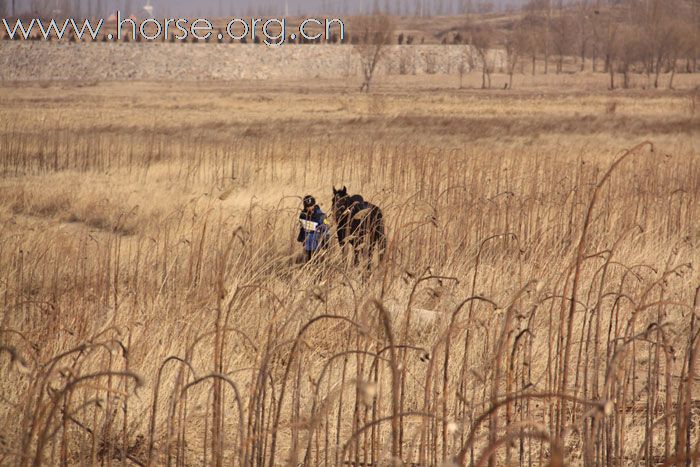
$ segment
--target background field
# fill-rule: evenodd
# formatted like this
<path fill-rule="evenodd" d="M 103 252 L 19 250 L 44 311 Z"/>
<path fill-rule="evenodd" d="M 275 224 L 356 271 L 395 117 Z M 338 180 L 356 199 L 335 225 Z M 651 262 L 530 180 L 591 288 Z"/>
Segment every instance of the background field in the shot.
<path fill-rule="evenodd" d="M 0 89 L 0 349 L 0 464 L 45 464 L 310 465 L 389 465 L 392 459 L 431 465 L 493 461 L 501 465 L 577 464 L 646 465 L 698 455 L 697 320 L 700 119 L 695 75 L 680 75 L 676 91 L 605 91 L 606 75 L 521 77 L 517 91 L 477 90 L 481 78 L 474 73 L 458 91 L 455 76 L 381 77 L 372 94 L 358 95 L 355 84 L 340 81 L 176 83 L 138 82 L 4 84 Z M 301 196 L 311 192 L 328 212 L 333 184 L 361 194 L 384 209 L 389 240 L 385 263 L 370 270 L 351 267 L 335 242 L 318 264 L 300 265 L 296 222 Z M 644 141 L 652 142 L 633 151 L 604 179 L 613 161 Z"/>

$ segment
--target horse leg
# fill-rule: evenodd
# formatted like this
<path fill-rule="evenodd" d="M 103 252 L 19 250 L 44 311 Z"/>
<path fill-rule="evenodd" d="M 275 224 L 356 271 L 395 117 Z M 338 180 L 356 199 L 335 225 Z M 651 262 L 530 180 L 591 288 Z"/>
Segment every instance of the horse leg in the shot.
<path fill-rule="evenodd" d="M 369 222 L 367 216 L 361 222 L 359 229 L 359 237 L 361 241 L 361 253 L 362 259 L 366 264 L 364 265 L 368 272 L 371 268 L 372 258 L 371 230 L 371 223 Z"/>
<path fill-rule="evenodd" d="M 379 253 L 379 262 L 382 263 L 384 258 L 384 255 L 386 251 L 386 237 L 383 220 L 383 216 L 379 212 L 373 231 L 373 241 L 376 242 Z"/>
<path fill-rule="evenodd" d="M 368 263 L 367 266 L 368 270 L 371 270 L 373 263 L 373 257 L 375 244 L 374 233 L 373 234 L 374 228 L 373 223 L 369 229 L 366 235 L 367 239 L 367 259 Z"/>
<path fill-rule="evenodd" d="M 374 261 L 374 251 L 376 247 L 377 235 L 377 230 L 378 226 L 374 214 L 371 214 L 371 216 L 365 224 L 364 235 L 366 244 L 367 252 L 368 269 L 372 268 Z"/>
<path fill-rule="evenodd" d="M 351 245 L 352 252 L 353 258 L 353 267 L 357 267 L 359 263 L 360 251 L 359 252 L 360 249 L 356 242 L 357 241 L 353 238 L 350 243 Z"/>

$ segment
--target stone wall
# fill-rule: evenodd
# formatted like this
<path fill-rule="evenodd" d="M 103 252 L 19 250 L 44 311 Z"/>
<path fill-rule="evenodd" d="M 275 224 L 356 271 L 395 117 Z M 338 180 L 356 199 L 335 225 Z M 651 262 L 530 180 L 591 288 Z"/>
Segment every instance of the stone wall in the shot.
<path fill-rule="evenodd" d="M 360 76 L 360 59 L 352 45 L 285 45 L 275 48 L 255 44 L 173 43 L 54 43 L 35 41 L 0 41 L 0 81 L 51 80 L 216 80 L 282 78 L 304 79 L 309 78 L 338 78 Z M 467 72 L 475 64 L 470 47 L 462 45 L 399 45 L 388 47 L 378 73 L 401 74 L 458 74 L 461 64 Z M 494 50 L 492 59 L 496 70 L 503 67 L 503 54 Z"/>

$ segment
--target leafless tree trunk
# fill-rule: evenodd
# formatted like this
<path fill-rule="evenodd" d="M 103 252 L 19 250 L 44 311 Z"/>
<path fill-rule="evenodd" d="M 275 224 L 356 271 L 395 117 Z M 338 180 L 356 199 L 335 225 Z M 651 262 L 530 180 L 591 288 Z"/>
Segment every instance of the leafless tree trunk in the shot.
<path fill-rule="evenodd" d="M 605 52 L 605 71 L 609 73 L 610 77 L 610 89 L 615 90 L 615 72 L 614 63 L 616 50 L 617 46 L 616 42 L 617 38 L 617 28 L 611 24 L 608 24 L 608 29 L 605 44 L 606 49 Z"/>
<path fill-rule="evenodd" d="M 352 23 L 353 31 L 353 35 L 360 37 L 360 40 L 354 47 L 360 58 L 363 80 L 360 91 L 369 92 L 371 83 L 378 66 L 384 57 L 387 46 L 391 44 L 394 36 L 395 23 L 390 17 L 384 14 L 374 14 L 374 15 L 359 17 Z"/>
<path fill-rule="evenodd" d="M 614 90 L 615 88 L 615 78 L 614 67 L 610 65 L 608 67 L 610 79 L 610 84 L 609 89 Z"/>
<path fill-rule="evenodd" d="M 679 59 L 690 57 L 695 52 L 694 35 L 694 26 L 692 18 L 691 20 L 679 21 L 670 32 L 668 40 L 668 69 L 670 73 L 670 77 L 668 85 L 669 89 L 673 89 L 673 84 Z"/>
<path fill-rule="evenodd" d="M 610 90 L 615 88 L 614 76 L 615 72 L 614 67 L 614 59 L 615 61 L 618 45 L 618 34 L 619 23 L 613 16 L 611 12 L 608 11 L 597 16 L 597 21 L 600 28 L 601 44 L 601 48 L 605 59 L 603 71 L 610 74 Z"/>
<path fill-rule="evenodd" d="M 487 58 L 486 55 L 481 55 L 482 61 L 482 84 L 481 88 L 484 89 L 490 88 L 491 81 L 490 78 L 490 73 L 489 66 L 487 62 Z"/>
<path fill-rule="evenodd" d="M 599 55 L 604 37 L 601 18 L 601 0 L 597 0 L 596 5 L 592 13 L 590 23 L 592 50 L 592 59 L 591 68 L 594 73 L 597 72 Z"/>
<path fill-rule="evenodd" d="M 552 21 L 550 21 L 550 26 L 553 31 L 553 43 L 554 49 L 557 54 L 556 71 L 557 75 L 563 71 L 564 56 L 567 52 L 571 42 L 571 31 L 568 16 L 564 13 L 562 0 L 560 0 L 556 18 Z"/>
<path fill-rule="evenodd" d="M 572 41 L 573 24 L 569 16 L 559 9 L 559 13 L 556 19 L 552 22 L 553 40 L 554 49 L 557 55 L 556 70 L 557 74 L 563 72 L 563 64 L 565 56 L 571 51 Z"/>
<path fill-rule="evenodd" d="M 676 58 L 674 57 L 671 64 L 671 68 L 669 82 L 668 88 L 672 90 L 673 89 L 673 84 L 676 72 Z"/>
<path fill-rule="evenodd" d="M 517 23 L 511 30 L 506 33 L 505 42 L 504 42 L 506 58 L 506 70 L 509 77 L 508 88 L 512 90 L 513 84 L 513 77 L 516 67 L 526 43 L 527 39 L 526 34 L 523 29 L 522 23 Z"/>
<path fill-rule="evenodd" d="M 532 75 L 536 75 L 536 62 L 539 49 L 540 28 L 540 14 L 538 0 L 531 0 L 523 6 L 523 17 L 521 21 L 521 26 L 527 33 L 524 45 L 530 58 L 531 62 Z"/>
<path fill-rule="evenodd" d="M 474 61 L 472 56 L 470 52 L 467 51 L 470 49 L 466 49 L 460 56 L 460 61 L 458 66 L 459 80 L 459 89 L 463 89 L 463 83 L 464 75 L 471 71 L 474 67 Z"/>
<path fill-rule="evenodd" d="M 589 29 L 591 11 L 589 7 L 588 0 L 581 0 L 579 5 L 578 14 L 578 31 L 581 64 L 580 65 L 580 71 L 585 71 L 585 65 L 586 55 L 589 44 L 590 37 L 591 35 Z"/>
<path fill-rule="evenodd" d="M 634 65 L 638 63 L 644 59 L 645 50 L 644 43 L 646 31 L 636 25 L 627 25 L 623 28 L 618 41 L 614 44 L 615 56 L 618 58 L 619 68 L 624 77 L 623 86 L 626 89 L 630 87 L 630 74 L 633 70 Z"/>
<path fill-rule="evenodd" d="M 489 25 L 484 23 L 478 24 L 468 23 L 466 27 L 469 35 L 469 44 L 477 54 L 482 67 L 482 89 L 490 88 L 491 82 L 490 76 L 491 74 L 491 64 L 489 59 L 490 51 L 494 37 L 493 31 Z"/>

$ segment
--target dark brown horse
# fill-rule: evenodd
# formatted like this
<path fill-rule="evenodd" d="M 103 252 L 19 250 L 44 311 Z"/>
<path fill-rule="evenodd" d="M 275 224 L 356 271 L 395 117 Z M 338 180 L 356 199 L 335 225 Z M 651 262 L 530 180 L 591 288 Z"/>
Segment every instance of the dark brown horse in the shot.
<path fill-rule="evenodd" d="M 382 259 L 386 246 L 386 237 L 382 212 L 379 207 L 366 201 L 359 195 L 349 195 L 345 186 L 339 190 L 333 187 L 333 212 L 337 225 L 337 234 L 339 243 L 342 249 L 346 242 L 352 245 L 355 263 L 359 263 L 360 253 L 365 252 L 370 263 L 375 249 L 379 252 L 379 258 Z"/>

